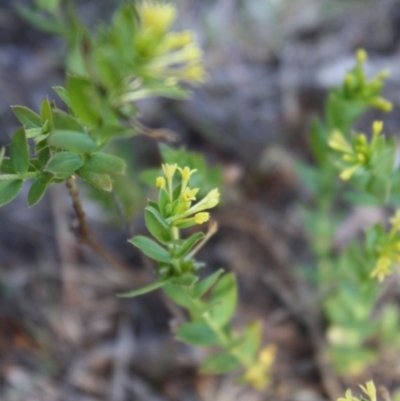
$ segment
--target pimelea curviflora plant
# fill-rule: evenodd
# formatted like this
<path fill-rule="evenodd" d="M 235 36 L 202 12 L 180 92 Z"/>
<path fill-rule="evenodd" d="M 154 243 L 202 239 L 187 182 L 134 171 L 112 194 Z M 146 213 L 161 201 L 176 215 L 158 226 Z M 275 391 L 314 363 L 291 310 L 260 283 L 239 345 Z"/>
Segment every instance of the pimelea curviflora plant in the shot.
<path fill-rule="evenodd" d="M 399 211 L 390 220 L 391 227 L 387 230 L 381 223 L 365 229 L 364 242 L 358 237 L 338 248 L 335 242 L 335 236 L 345 217 L 336 204 L 361 205 L 388 205 L 393 208 L 399 205 L 400 173 L 395 162 L 396 144 L 394 138 L 384 136 L 384 124 L 380 120 L 373 122 L 370 135 L 354 131 L 353 124 L 371 107 L 385 113 L 390 112 L 394 106 L 380 95 L 389 72 L 384 71 L 371 78 L 367 78 L 364 67 L 368 57 L 364 49 L 356 52 L 356 66 L 346 74 L 343 84 L 330 92 L 325 109 L 325 119 L 314 119 L 310 139 L 316 165 L 312 166 L 303 164 L 300 169 L 303 178 L 312 195 L 313 202 L 304 212 L 307 231 L 314 254 L 317 268 L 314 279 L 320 295 L 327 322 L 327 338 L 330 357 L 338 373 L 342 375 L 360 374 L 366 367 L 378 361 L 381 354 L 400 347 L 398 335 L 400 324 L 398 309 L 387 303 L 373 319 L 372 317 L 382 290 L 380 285 L 392 272 L 399 262 L 400 236 Z"/>
<path fill-rule="evenodd" d="M 158 262 L 157 272 L 158 280 L 150 285 L 122 295 L 126 297 L 134 297 L 161 288 L 170 299 L 188 311 L 191 321 L 176 328 L 176 335 L 178 339 L 193 345 L 218 347 L 222 350 L 213 354 L 202 364 L 201 371 L 205 373 L 225 373 L 243 368 L 242 380 L 261 390 L 269 382 L 275 350 L 274 346 L 268 346 L 260 351 L 261 339 L 261 326 L 257 323 L 250 324 L 242 333 L 235 332 L 229 324 L 236 308 L 237 296 L 237 289 L 235 277 L 232 273 L 223 274 L 222 268 L 200 280 L 198 272 L 204 265 L 195 259 L 196 254 L 216 231 L 216 222 L 211 222 L 207 233 L 197 232 L 186 238 L 181 238 L 181 230 L 198 225 L 202 225 L 210 219 L 209 210 L 218 205 L 220 196 L 218 188 L 213 189 L 201 199 L 195 198 L 201 188 L 191 188 L 190 177 L 197 172 L 186 166 L 180 167 L 176 164 L 162 164 L 163 174 L 157 177 L 155 184 L 159 191 L 158 201 L 150 201 L 145 211 L 146 226 L 156 241 L 143 236 L 136 236 L 130 241 L 149 257 Z"/>
<path fill-rule="evenodd" d="M 135 6 L 129 3 L 122 4 L 109 26 L 102 26 L 92 34 L 82 25 L 70 5 L 64 22 L 58 1 L 52 2 L 51 7 L 45 2 L 37 1 L 38 12 L 23 8 L 19 10 L 32 22 L 37 23 L 50 16 L 46 27 L 64 37 L 70 46 L 66 87 L 54 88 L 69 112 L 59 109 L 54 101 L 43 100 L 39 113 L 22 106 L 14 106 L 13 111 L 22 125 L 13 136 L 7 158 L 3 148 L 0 153 L 0 207 L 17 197 L 25 181 L 33 180 L 28 195 L 28 203 L 30 207 L 40 201 L 48 187 L 66 181 L 80 225 L 81 239 L 101 255 L 106 254 L 89 234 L 75 180 L 76 176 L 103 191 L 112 191 L 115 177 L 126 173 L 126 161 L 110 153 L 108 146 L 115 137 L 128 137 L 141 132 L 153 134 L 155 131 L 143 126 L 137 119 L 139 112 L 136 101 L 158 95 L 176 98 L 188 97 L 189 92 L 181 83 L 201 83 L 206 76 L 202 63 L 202 54 L 191 31 L 173 32 L 171 28 L 177 11 L 171 4 L 146 1 Z M 158 200 L 149 202 L 145 211 L 146 225 L 155 240 L 142 236 L 135 237 L 130 241 L 146 255 L 158 262 L 156 282 L 122 296 L 133 297 L 161 287 L 173 302 L 188 310 L 191 321 L 176 328 L 176 338 L 191 344 L 221 348 L 205 361 L 201 370 L 208 373 L 224 373 L 241 370 L 241 380 L 260 390 L 268 384 L 275 351 L 274 347 L 268 346 L 260 350 L 262 333 L 260 323 L 249 324 L 241 334 L 232 329 L 229 324 L 236 308 L 237 290 L 235 276 L 219 270 L 204 279 L 199 279 L 199 271 L 204 265 L 195 259 L 196 253 L 217 230 L 217 224 L 211 223 L 207 233 L 197 232 L 186 238 L 181 238 L 181 230 L 205 223 L 210 219 L 209 211 L 219 203 L 220 194 L 217 188 L 211 189 L 202 199 L 197 199 L 201 188 L 191 187 L 191 177 L 197 171 L 190 166 L 165 163 L 155 183 L 159 191 Z M 199 165 L 203 165 L 195 155 L 178 151 L 177 156 Z M 172 151 L 168 157 L 175 157 Z"/>

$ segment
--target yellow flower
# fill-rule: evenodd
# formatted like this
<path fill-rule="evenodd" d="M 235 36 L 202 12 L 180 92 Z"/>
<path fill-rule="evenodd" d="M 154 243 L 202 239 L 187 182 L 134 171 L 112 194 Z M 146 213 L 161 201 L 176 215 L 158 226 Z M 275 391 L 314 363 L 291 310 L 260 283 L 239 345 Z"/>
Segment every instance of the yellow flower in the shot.
<path fill-rule="evenodd" d="M 199 212 L 201 213 L 197 213 L 194 217 L 194 222 L 197 224 L 202 224 L 206 222 L 210 219 L 210 214 L 207 212 Z"/>
<path fill-rule="evenodd" d="M 182 73 L 182 78 L 188 81 L 195 82 L 204 82 L 207 76 L 205 70 L 202 65 L 198 64 L 194 64 L 196 65 L 191 65 L 184 69 Z"/>
<path fill-rule="evenodd" d="M 366 387 L 359 385 L 360 387 L 363 391 L 370 399 L 370 401 L 376 401 L 376 389 L 374 384 L 372 380 L 371 380 L 366 383 Z"/>
<path fill-rule="evenodd" d="M 167 179 L 168 180 L 172 180 L 173 177 L 177 168 L 177 164 L 162 164 L 162 168 L 165 176 Z"/>
<path fill-rule="evenodd" d="M 345 394 L 345 398 L 341 397 L 336 400 L 338 401 L 360 401 L 357 398 L 352 396 L 352 394 L 351 390 L 348 389 Z"/>
<path fill-rule="evenodd" d="M 167 50 L 173 50 L 181 48 L 186 45 L 192 42 L 194 42 L 194 35 L 192 31 L 187 30 L 177 33 L 169 33 L 165 38 L 165 40 L 164 45 Z"/>
<path fill-rule="evenodd" d="M 363 49 L 358 49 L 356 53 L 356 58 L 358 63 L 361 64 L 365 63 L 367 59 L 368 56 L 366 51 Z"/>
<path fill-rule="evenodd" d="M 195 197 L 199 190 L 199 188 L 197 188 L 191 189 L 187 187 L 182 195 L 182 200 L 186 202 L 192 201 L 196 200 L 196 197 Z"/>
<path fill-rule="evenodd" d="M 371 273 L 370 276 L 372 278 L 377 277 L 377 278 L 379 282 L 383 282 L 386 277 L 386 276 L 390 275 L 391 272 L 389 268 L 391 266 L 392 262 L 389 258 L 385 257 L 380 257 L 382 258 L 379 258 L 375 268 Z"/>
<path fill-rule="evenodd" d="M 345 181 L 350 179 L 351 177 L 360 166 L 361 168 L 361 164 L 357 164 L 355 165 L 350 167 L 342 171 L 340 175 L 340 178 Z"/>
<path fill-rule="evenodd" d="M 372 126 L 373 136 L 375 137 L 379 135 L 382 132 L 383 128 L 383 122 L 381 121 L 374 121 Z"/>
<path fill-rule="evenodd" d="M 141 23 L 145 29 L 147 29 L 156 34 L 161 34 L 168 30 L 171 25 L 174 21 L 176 17 L 176 8 L 170 4 L 165 4 L 147 1 L 145 1 L 138 7 L 138 11 Z"/>
<path fill-rule="evenodd" d="M 350 144 L 342 134 L 339 130 L 335 129 L 332 133 L 328 141 L 328 145 L 333 149 L 344 153 L 353 153 L 353 150 Z"/>
<path fill-rule="evenodd" d="M 164 177 L 159 176 L 158 178 L 157 176 L 156 182 L 155 184 L 157 188 L 161 189 L 165 188 L 166 182 L 164 178 Z"/>
<path fill-rule="evenodd" d="M 385 112 L 391 112 L 393 109 L 393 104 L 385 99 L 381 97 L 375 97 L 377 98 L 373 98 L 369 103 L 370 106 L 377 108 Z"/>
<path fill-rule="evenodd" d="M 248 368 L 244 376 L 245 380 L 255 388 L 261 390 L 267 385 L 270 379 L 270 373 L 271 367 L 275 359 L 276 351 L 276 345 L 268 345 L 262 349 L 258 357 L 258 360 L 255 364 Z"/>

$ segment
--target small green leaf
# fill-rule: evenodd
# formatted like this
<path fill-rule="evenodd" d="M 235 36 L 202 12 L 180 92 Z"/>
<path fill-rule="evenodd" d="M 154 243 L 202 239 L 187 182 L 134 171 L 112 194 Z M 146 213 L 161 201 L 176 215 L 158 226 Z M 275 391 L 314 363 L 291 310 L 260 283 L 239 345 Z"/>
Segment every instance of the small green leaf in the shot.
<path fill-rule="evenodd" d="M 191 322 L 183 325 L 178 328 L 176 335 L 178 339 L 186 343 L 203 346 L 210 346 L 219 344 L 219 339 L 209 326 L 204 323 L 200 322 Z"/>
<path fill-rule="evenodd" d="M 163 289 L 167 296 L 177 304 L 189 310 L 193 309 L 193 301 L 189 295 L 188 296 L 187 288 L 183 287 L 179 285 L 173 285 L 173 284 L 169 282 L 163 288 Z"/>
<path fill-rule="evenodd" d="M 184 242 L 181 246 L 179 250 L 175 253 L 176 257 L 179 258 L 186 256 L 191 249 L 201 240 L 205 237 L 204 233 L 200 232 L 199 232 L 192 235 L 186 240 Z"/>
<path fill-rule="evenodd" d="M 43 182 L 38 178 L 33 183 L 30 188 L 28 195 L 28 206 L 31 207 L 38 203 L 42 198 L 45 193 L 48 186 L 47 184 Z"/>
<path fill-rule="evenodd" d="M 3 206 L 8 203 L 12 201 L 18 194 L 22 188 L 24 180 L 3 180 L 5 181 L 0 181 L 0 206 Z"/>
<path fill-rule="evenodd" d="M 118 297 L 130 298 L 145 294 L 153 291 L 164 286 L 168 281 L 169 280 L 163 280 L 161 281 L 157 281 L 144 287 L 128 292 L 121 294 L 118 295 Z"/>
<path fill-rule="evenodd" d="M 17 13 L 29 22 L 29 23 L 42 31 L 48 32 L 54 34 L 61 34 L 63 27 L 59 23 L 55 22 L 54 18 L 46 17 L 41 13 L 33 11 L 28 7 L 24 6 L 18 3 L 16 6 Z"/>
<path fill-rule="evenodd" d="M 125 174 L 126 168 L 126 164 L 123 159 L 103 152 L 95 152 L 90 155 L 85 162 L 85 168 L 94 172 L 101 174 Z"/>
<path fill-rule="evenodd" d="M 197 298 L 201 298 L 217 281 L 220 275 L 222 274 L 224 270 L 220 269 L 215 272 L 204 279 L 202 280 L 192 288 L 192 291 L 193 297 Z"/>
<path fill-rule="evenodd" d="M 85 129 L 83 125 L 76 119 L 70 115 L 60 110 L 53 110 L 52 114 L 53 116 L 54 124 L 54 128 L 56 129 L 72 131 L 83 133 L 85 133 Z"/>
<path fill-rule="evenodd" d="M 76 171 L 77 174 L 91 184 L 103 190 L 108 192 L 112 191 L 112 182 L 110 176 L 106 174 L 100 174 L 94 173 L 85 169 L 84 165 L 83 167 Z"/>
<path fill-rule="evenodd" d="M 221 327 L 228 323 L 233 315 L 236 307 L 237 299 L 237 288 L 235 276 L 231 273 L 225 275 L 218 281 L 214 287 L 210 300 L 212 302 L 220 302 L 209 312 L 213 318 Z"/>
<path fill-rule="evenodd" d="M 1 169 L 5 153 L 5 149 L 3 146 L 0 150 L 0 172 L 1 170 Z"/>
<path fill-rule="evenodd" d="M 43 100 L 41 104 L 41 120 L 44 122 L 48 121 L 49 126 L 48 128 L 52 127 L 53 117 L 51 105 L 48 99 L 47 98 L 43 99 Z M 63 127 L 66 129 L 69 129 L 65 127 Z"/>
<path fill-rule="evenodd" d="M 146 226 L 152 235 L 160 242 L 166 244 L 170 243 L 171 237 L 170 228 L 158 211 L 149 205 L 145 210 L 145 216 Z"/>
<path fill-rule="evenodd" d="M 69 177 L 77 170 L 82 167 L 83 163 L 82 158 L 74 153 L 70 152 L 60 152 L 53 156 L 48 162 L 45 168 L 45 170 L 55 175 L 56 178 L 64 179 Z"/>
<path fill-rule="evenodd" d="M 53 87 L 54 90 L 63 102 L 68 106 L 70 106 L 70 101 L 68 95 L 68 94 L 65 88 L 60 86 L 55 86 L 57 87 Z"/>
<path fill-rule="evenodd" d="M 29 149 L 24 129 L 20 127 L 15 133 L 11 141 L 10 148 L 10 157 L 12 165 L 14 169 L 17 173 L 23 174 L 27 172 L 29 167 Z"/>
<path fill-rule="evenodd" d="M 253 359 L 256 355 L 260 347 L 262 338 L 262 328 L 260 322 L 253 322 L 247 326 L 244 332 L 243 337 L 243 341 L 240 346 L 241 352 L 245 354 L 249 359 Z"/>
<path fill-rule="evenodd" d="M 179 286 L 187 287 L 191 287 L 192 286 L 198 281 L 198 277 L 192 274 L 188 273 L 187 273 L 177 277 L 175 277 L 171 279 L 171 284 Z"/>
<path fill-rule="evenodd" d="M 206 374 L 225 374 L 230 372 L 240 367 L 240 362 L 236 358 L 231 355 L 227 353 L 220 353 L 209 356 L 202 364 L 200 369 L 201 373 Z"/>
<path fill-rule="evenodd" d="M 97 146 L 95 142 L 86 134 L 81 132 L 65 130 L 56 130 L 51 134 L 49 138 L 49 142 L 52 146 L 70 151 L 78 154 L 83 153 L 89 153 L 95 150 Z"/>
<path fill-rule="evenodd" d="M 100 119 L 100 110 L 98 113 L 93 105 L 95 93 L 92 82 L 85 78 L 74 76 L 69 76 L 67 82 L 67 93 L 69 105 L 77 116 L 87 125 L 91 127 L 97 126 Z"/>
<path fill-rule="evenodd" d="M 26 107 L 22 106 L 12 106 L 12 109 L 14 113 L 17 118 L 25 127 L 29 129 L 32 128 L 37 128 L 42 127 L 42 121 L 39 115 L 34 112 L 30 109 Z"/>
<path fill-rule="evenodd" d="M 368 182 L 366 187 L 366 191 L 370 194 L 378 198 L 381 202 L 386 202 L 389 196 L 390 192 L 390 178 L 384 175 L 373 174 Z"/>
<path fill-rule="evenodd" d="M 162 262 L 170 263 L 172 260 L 170 255 L 168 251 L 163 248 L 155 242 L 148 238 L 143 236 L 136 236 L 129 240 L 134 246 L 139 248 L 145 255 L 155 260 Z"/>

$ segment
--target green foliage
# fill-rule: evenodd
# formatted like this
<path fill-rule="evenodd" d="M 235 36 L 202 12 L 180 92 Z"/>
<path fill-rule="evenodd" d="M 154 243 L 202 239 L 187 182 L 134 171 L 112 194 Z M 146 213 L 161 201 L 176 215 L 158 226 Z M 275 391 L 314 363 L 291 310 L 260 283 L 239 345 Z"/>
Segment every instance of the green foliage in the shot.
<path fill-rule="evenodd" d="M 348 73 L 342 86 L 332 90 L 328 97 L 325 113 L 325 121 L 315 119 L 311 126 L 310 142 L 316 165 L 299 164 L 299 171 L 313 198 L 313 205 L 304 211 L 305 225 L 316 260 L 317 273 L 316 284 L 322 297 L 322 307 L 328 322 L 327 336 L 331 360 L 339 374 L 359 374 L 369 365 L 377 361 L 379 348 L 388 347 L 385 336 L 395 336 L 400 329 L 398 314 L 387 306 L 383 307 L 381 313 L 371 321 L 371 317 L 379 296 L 379 289 L 373 278 L 383 281 L 391 272 L 399 259 L 400 229 L 400 213 L 391 218 L 392 229 L 388 234 L 382 225 L 376 225 L 366 230 L 364 246 L 357 238 L 338 253 L 334 249 L 334 237 L 344 218 L 337 211 L 337 202 L 349 201 L 356 204 L 370 204 L 377 205 L 388 202 L 394 203 L 393 199 L 398 198 L 398 174 L 394 167 L 396 144 L 392 138 L 387 139 L 382 135 L 383 123 L 379 121 L 374 122 L 370 140 L 365 134 L 352 131 L 353 124 L 371 106 L 386 112 L 391 111 L 392 105 L 380 96 L 387 72 L 383 72 L 368 81 L 363 68 L 367 54 L 361 50 L 357 53 L 356 67 Z M 387 325 L 388 309 L 392 310 L 392 325 Z"/>

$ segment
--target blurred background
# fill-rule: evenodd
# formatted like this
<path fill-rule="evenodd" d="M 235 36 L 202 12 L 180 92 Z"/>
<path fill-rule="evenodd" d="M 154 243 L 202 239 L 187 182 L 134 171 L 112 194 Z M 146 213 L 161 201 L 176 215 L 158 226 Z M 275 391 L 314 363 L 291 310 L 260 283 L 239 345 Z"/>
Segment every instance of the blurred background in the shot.
<path fill-rule="evenodd" d="M 310 118 L 321 113 L 328 89 L 342 82 L 344 74 L 354 63 L 354 51 L 361 46 L 369 52 L 368 72 L 373 74 L 386 67 L 392 71 L 383 95 L 394 103 L 394 112 L 385 118 L 386 131 L 395 134 L 400 130 L 400 1 L 394 0 L 177 0 L 179 15 L 177 29 L 194 29 L 203 49 L 209 78 L 205 84 L 194 90 L 190 101 L 147 100 L 141 104 L 143 123 L 154 128 L 166 127 L 180 134 L 180 145 L 204 154 L 208 165 L 221 167 L 223 184 L 223 205 L 213 214 L 221 229 L 199 256 L 213 269 L 221 266 L 238 274 L 241 302 L 234 322 L 239 326 L 255 318 L 264 322 L 264 343 L 276 343 L 279 349 L 274 384 L 262 394 L 238 386 L 233 379 L 198 375 L 196 368 L 207 352 L 178 343 L 169 330 L 174 321 L 160 294 L 154 293 L 132 300 L 118 299 L 115 294 L 128 290 L 150 277 L 152 265 L 125 241 L 133 234 L 145 233 L 142 209 L 151 193 L 138 177 L 146 168 L 159 166 L 160 158 L 157 141 L 143 136 L 120 142 L 131 163 L 131 186 L 126 190 L 124 207 L 113 197 L 96 201 L 98 195 L 88 188 L 81 188 L 90 226 L 100 242 L 131 270 L 130 278 L 76 242 L 73 231 L 76 224 L 66 189 L 61 185 L 54 187 L 37 206 L 28 209 L 25 190 L 10 204 L 0 209 L 0 400 L 5 401 L 69 401 L 182 400 L 186 401 L 259 400 L 324 400 L 327 396 L 322 370 L 315 361 L 315 339 L 291 303 L 290 289 L 296 288 L 296 265 L 310 259 L 301 219 L 301 204 L 307 201 L 307 192 L 300 183 L 295 161 L 310 159 L 308 137 Z M 7 146 L 18 123 L 9 106 L 19 104 L 38 110 L 42 99 L 47 96 L 61 104 L 51 87 L 64 84 L 65 75 L 63 65 L 66 49 L 61 39 L 35 29 L 15 12 L 17 0 L 0 0 L 0 146 Z M 91 27 L 108 18 L 120 2 L 83 0 L 77 4 L 80 17 Z M 380 372 L 377 376 L 387 385 L 399 385 L 400 369 Z M 378 112 L 371 112 L 358 122 L 359 128 L 369 127 Z"/>

